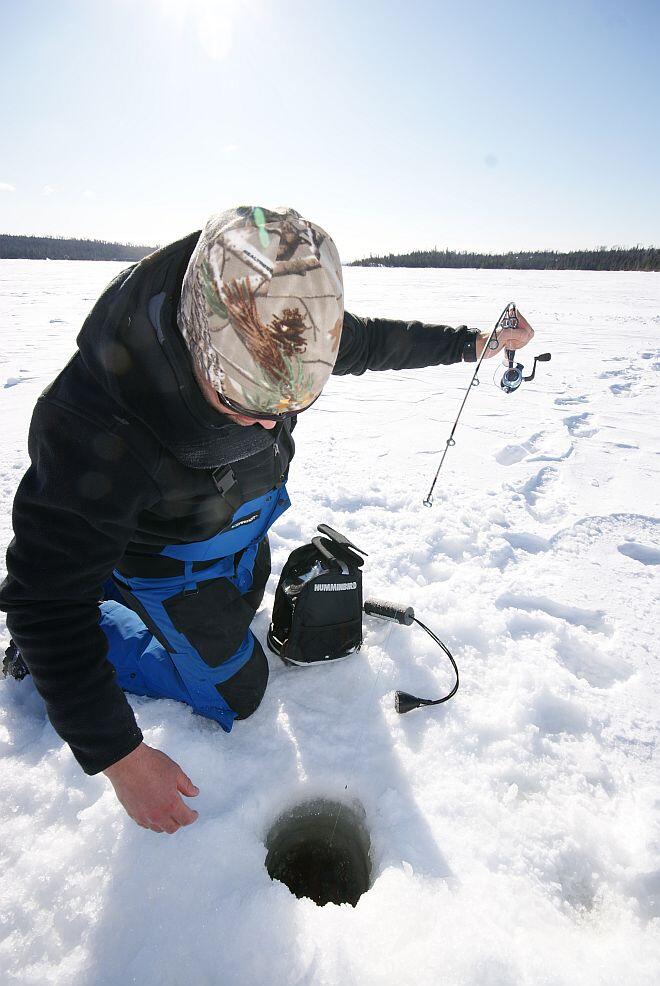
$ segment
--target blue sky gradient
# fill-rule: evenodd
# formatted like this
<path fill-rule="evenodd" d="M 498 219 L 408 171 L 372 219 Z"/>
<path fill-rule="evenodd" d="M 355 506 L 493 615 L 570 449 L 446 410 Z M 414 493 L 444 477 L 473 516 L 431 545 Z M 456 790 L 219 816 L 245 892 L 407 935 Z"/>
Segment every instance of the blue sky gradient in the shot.
<path fill-rule="evenodd" d="M 332 233 L 343 257 L 427 247 L 491 250 L 657 244 L 660 238 L 660 3 L 655 0 L 526 0 L 308 2 L 279 0 L 0 0 L 0 231 L 76 235 L 162 244 L 201 226 L 208 214 L 236 204 L 290 204 Z"/>

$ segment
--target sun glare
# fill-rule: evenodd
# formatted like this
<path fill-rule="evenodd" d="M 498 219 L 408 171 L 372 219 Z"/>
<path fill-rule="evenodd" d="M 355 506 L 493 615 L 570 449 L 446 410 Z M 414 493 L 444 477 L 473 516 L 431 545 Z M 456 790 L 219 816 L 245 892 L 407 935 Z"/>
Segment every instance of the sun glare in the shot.
<path fill-rule="evenodd" d="M 183 30 L 188 23 L 192 24 L 200 44 L 209 57 L 220 60 L 227 56 L 232 48 L 235 25 L 241 16 L 254 13 L 257 0 L 191 0 L 155 0 L 163 15 L 173 23 L 177 30 Z"/>

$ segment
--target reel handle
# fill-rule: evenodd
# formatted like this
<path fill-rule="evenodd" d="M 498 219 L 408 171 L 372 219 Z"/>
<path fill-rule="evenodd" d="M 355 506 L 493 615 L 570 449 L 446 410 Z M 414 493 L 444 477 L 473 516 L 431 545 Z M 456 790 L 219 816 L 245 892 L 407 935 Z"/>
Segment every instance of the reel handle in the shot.
<path fill-rule="evenodd" d="M 534 380 L 535 376 L 537 362 L 549 362 L 551 359 L 551 353 L 544 353 L 535 357 L 533 365 L 531 374 L 527 376 L 523 376 L 523 381 L 529 381 Z"/>

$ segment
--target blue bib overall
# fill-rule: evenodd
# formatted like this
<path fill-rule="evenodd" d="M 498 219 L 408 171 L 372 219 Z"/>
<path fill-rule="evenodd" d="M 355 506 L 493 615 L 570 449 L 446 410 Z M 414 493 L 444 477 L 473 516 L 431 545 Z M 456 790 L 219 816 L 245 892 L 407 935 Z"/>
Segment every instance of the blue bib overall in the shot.
<path fill-rule="evenodd" d="M 208 540 L 164 547 L 160 556 L 180 562 L 180 574 L 163 578 L 129 578 L 115 569 L 112 581 L 106 587 L 106 599 L 101 605 L 100 626 L 109 641 L 108 658 L 115 667 L 119 685 L 126 691 L 142 695 L 171 698 L 187 703 L 197 712 L 218 722 L 227 733 L 236 718 L 245 718 L 257 708 L 267 685 L 268 667 L 264 651 L 249 628 L 261 600 L 270 569 L 267 530 L 290 504 L 285 485 L 240 505 L 222 531 Z"/>

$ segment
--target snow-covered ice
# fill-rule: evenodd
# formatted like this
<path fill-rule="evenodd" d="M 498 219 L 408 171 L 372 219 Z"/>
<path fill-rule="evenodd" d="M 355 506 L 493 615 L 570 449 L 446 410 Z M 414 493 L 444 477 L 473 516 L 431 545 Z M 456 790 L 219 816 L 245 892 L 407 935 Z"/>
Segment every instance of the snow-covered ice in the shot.
<path fill-rule="evenodd" d="M 408 605 L 446 641 L 461 666 L 461 690 L 449 705 L 398 717 L 392 706 L 395 687 L 431 697 L 451 685 L 451 674 L 438 648 L 420 631 L 365 619 L 365 646 L 356 657 L 323 669 L 287 669 L 271 656 L 270 686 L 259 712 L 228 735 L 175 702 L 130 698 L 147 741 L 172 755 L 199 786 L 199 822 L 169 838 L 138 829 L 124 814 L 104 777 L 86 778 L 50 726 L 30 680 L 0 682 L 1 799 L 0 976 L 2 982 L 62 986 L 292 984 L 299 986 L 443 983 L 453 986 L 648 986 L 660 981 L 660 783 L 656 752 L 660 679 L 658 664 L 660 285 L 659 274 L 346 269 L 347 307 L 357 312 L 490 327 L 505 303 L 515 299 L 537 332 L 525 355 L 550 350 L 554 356 L 519 393 L 506 397 L 492 382 L 500 360 L 485 363 L 443 470 L 431 511 L 422 505 L 471 370 L 465 365 L 333 379 L 316 405 L 300 417 L 290 489 L 294 506 L 272 530 L 274 574 L 255 628 L 264 641 L 277 573 L 291 550 L 327 521 L 367 550 L 366 593 Z M 11 497 L 27 463 L 26 432 L 34 399 L 71 354 L 82 318 L 118 264 L 4 261 L 0 263 L 1 534 L 9 541 Z M 264 836 L 281 810 L 316 795 L 360 801 L 366 812 L 372 847 L 373 885 L 354 909 L 296 899 L 266 873 Z"/>

